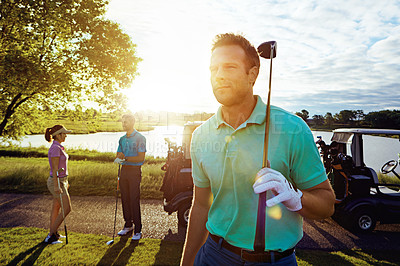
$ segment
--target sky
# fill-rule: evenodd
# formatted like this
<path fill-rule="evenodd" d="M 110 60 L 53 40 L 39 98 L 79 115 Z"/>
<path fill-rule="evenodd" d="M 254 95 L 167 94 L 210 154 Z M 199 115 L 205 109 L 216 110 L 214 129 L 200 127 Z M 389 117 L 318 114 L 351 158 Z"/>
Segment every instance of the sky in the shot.
<path fill-rule="evenodd" d="M 400 109 L 400 1 L 388 0 L 358 0 L 316 1 L 226 0 L 111 0 L 105 17 L 118 23 L 136 45 L 137 55 L 144 60 L 137 65 L 139 74 L 126 92 L 129 99 L 129 109 L 135 112 L 145 110 L 175 112 L 216 112 L 219 104 L 215 99 L 211 89 L 209 67 L 212 41 L 217 34 L 229 32 L 242 34 L 256 47 L 263 42 L 273 40 L 277 42 L 277 57 L 273 59 L 271 104 L 281 107 L 291 112 L 298 112 L 305 109 L 312 115 L 324 115 L 328 112 L 335 114 L 342 110 L 363 110 L 365 114 L 372 111 Z M 269 74 L 269 60 L 261 59 L 261 66 L 259 76 L 254 88 L 254 94 L 260 95 L 266 103 Z"/>

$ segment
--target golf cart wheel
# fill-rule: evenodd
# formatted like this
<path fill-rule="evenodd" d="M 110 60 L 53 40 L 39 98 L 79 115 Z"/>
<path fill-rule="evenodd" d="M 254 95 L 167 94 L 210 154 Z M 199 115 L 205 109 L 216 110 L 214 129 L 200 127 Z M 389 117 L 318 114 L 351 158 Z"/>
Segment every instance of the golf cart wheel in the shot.
<path fill-rule="evenodd" d="M 191 206 L 191 202 L 184 202 L 186 203 L 182 203 L 178 208 L 177 217 L 178 217 L 178 221 L 179 225 L 186 227 L 188 223 L 190 211 Z"/>
<path fill-rule="evenodd" d="M 356 211 L 353 217 L 353 229 L 357 232 L 370 232 L 374 230 L 377 221 L 374 212 L 371 211 L 367 209 L 362 209 L 357 211 Z"/>

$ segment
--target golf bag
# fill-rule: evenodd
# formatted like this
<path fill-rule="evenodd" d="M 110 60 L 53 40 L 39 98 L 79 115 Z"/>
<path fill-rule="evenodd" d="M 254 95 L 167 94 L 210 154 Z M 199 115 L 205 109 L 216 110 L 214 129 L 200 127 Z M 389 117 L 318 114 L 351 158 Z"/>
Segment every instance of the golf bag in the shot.
<path fill-rule="evenodd" d="M 167 162 L 162 166 L 162 170 L 166 171 L 163 179 L 163 183 L 160 189 L 163 193 L 163 196 L 168 203 L 171 200 L 177 195 L 182 192 L 188 191 L 192 191 L 193 187 L 193 181 L 191 177 L 191 172 L 185 171 L 190 168 L 190 159 L 188 160 L 184 158 L 183 150 L 181 146 L 177 147 L 175 143 L 168 142 L 168 151 Z"/>
<path fill-rule="evenodd" d="M 350 172 L 353 167 L 353 162 L 350 156 L 340 153 L 334 157 L 331 164 L 333 175 L 332 186 L 335 192 L 336 196 L 336 203 L 342 202 L 349 194 L 349 180 Z"/>

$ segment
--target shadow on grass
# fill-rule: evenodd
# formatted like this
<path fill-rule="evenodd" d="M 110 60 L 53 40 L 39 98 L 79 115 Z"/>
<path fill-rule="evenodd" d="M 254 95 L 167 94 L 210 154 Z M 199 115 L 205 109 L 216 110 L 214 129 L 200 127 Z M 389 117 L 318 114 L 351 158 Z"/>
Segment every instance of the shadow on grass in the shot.
<path fill-rule="evenodd" d="M 180 263 L 186 232 L 186 227 L 178 226 L 178 231 L 175 235 L 170 229 L 168 233 L 161 242 L 159 251 L 156 255 L 154 265 L 179 265 Z M 181 241 L 177 240 L 179 239 L 184 239 Z"/>
<path fill-rule="evenodd" d="M 183 248 L 183 242 L 171 241 L 166 240 L 162 240 L 160 244 L 160 248 L 158 253 L 156 255 L 154 265 L 178 265 L 180 264 L 181 256 Z"/>
<path fill-rule="evenodd" d="M 98 263 L 97 265 L 124 265 L 128 264 L 130 258 L 135 249 L 138 245 L 140 241 L 131 241 L 130 245 L 126 246 L 127 241 L 130 239 L 130 236 L 119 237 L 120 240 L 111 246 L 104 255 Z"/>
<path fill-rule="evenodd" d="M 341 250 L 348 249 L 346 245 L 343 241 L 343 240 L 336 237 L 322 228 L 313 220 L 307 220 L 308 224 L 317 232 L 327 241 L 329 242 L 330 246 L 337 250 Z M 311 245 L 314 244 L 316 245 L 312 247 L 317 249 L 321 249 L 318 242 L 317 242 L 307 235 L 309 243 L 308 247 L 306 248 L 312 248 Z"/>
<path fill-rule="evenodd" d="M 33 265 L 39 257 L 42 252 L 47 245 L 46 243 L 42 242 L 41 242 L 32 247 L 25 251 L 17 255 L 14 259 L 10 261 L 7 265 L 17 265 L 27 257 L 27 259 L 20 265 Z"/>

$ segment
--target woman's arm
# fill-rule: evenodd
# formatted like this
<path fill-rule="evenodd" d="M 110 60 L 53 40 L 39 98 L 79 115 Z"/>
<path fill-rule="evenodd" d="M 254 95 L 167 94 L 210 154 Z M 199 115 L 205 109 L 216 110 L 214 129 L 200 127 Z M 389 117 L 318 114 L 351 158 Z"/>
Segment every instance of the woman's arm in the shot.
<path fill-rule="evenodd" d="M 58 186 L 58 182 L 56 178 L 58 178 L 57 173 L 58 170 L 60 157 L 51 157 L 52 167 L 53 181 L 54 179 L 53 185 L 54 183 L 54 191 L 57 193 L 62 193 L 59 188 Z"/>

